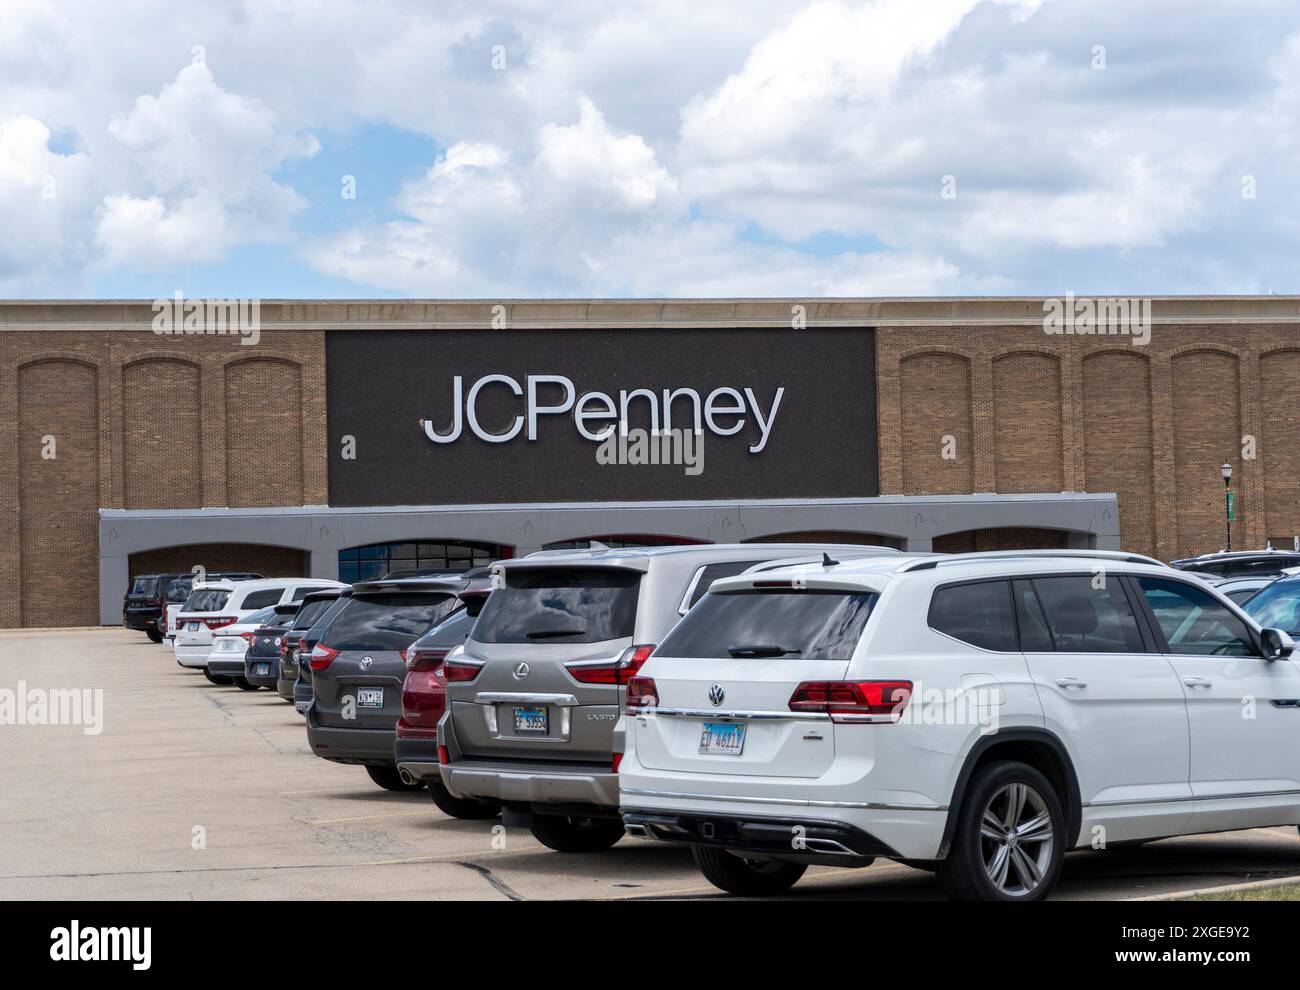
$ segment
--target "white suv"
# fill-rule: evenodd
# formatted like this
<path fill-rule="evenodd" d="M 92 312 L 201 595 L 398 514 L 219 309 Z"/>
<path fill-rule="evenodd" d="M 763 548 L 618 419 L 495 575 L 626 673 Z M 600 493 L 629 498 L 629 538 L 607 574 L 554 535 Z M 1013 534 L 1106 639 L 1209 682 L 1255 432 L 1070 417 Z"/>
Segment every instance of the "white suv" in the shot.
<path fill-rule="evenodd" d="M 183 610 L 176 616 L 177 626 L 174 649 L 177 661 L 181 666 L 203 670 L 208 679 L 216 683 L 229 683 L 231 679 L 211 673 L 208 669 L 214 631 L 232 625 L 253 612 L 285 602 L 298 601 L 312 591 L 349 586 L 341 582 L 318 578 L 270 578 L 234 582 L 225 580 L 196 582 Z"/>
<path fill-rule="evenodd" d="M 676 626 L 630 682 L 622 722 L 626 750 L 620 766 L 620 804 L 629 833 L 689 844 L 704 875 L 733 894 L 771 894 L 787 890 L 813 863 L 863 867 L 878 855 L 937 872 L 950 894 L 965 899 L 1036 900 L 1049 894 L 1068 849 L 1250 827 L 1300 824 L 1300 677 L 1286 632 L 1261 628 L 1203 582 L 1143 556 L 1095 551 L 1021 551 L 947 556 L 870 558 L 826 566 L 802 566 L 720 580 Z"/>

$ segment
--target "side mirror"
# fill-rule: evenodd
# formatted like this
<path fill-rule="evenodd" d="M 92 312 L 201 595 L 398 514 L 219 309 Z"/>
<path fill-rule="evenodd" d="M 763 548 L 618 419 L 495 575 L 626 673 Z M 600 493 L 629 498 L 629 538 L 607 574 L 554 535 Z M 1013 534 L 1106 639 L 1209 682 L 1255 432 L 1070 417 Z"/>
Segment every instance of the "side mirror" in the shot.
<path fill-rule="evenodd" d="M 1287 632 L 1274 628 L 1266 628 L 1260 631 L 1266 660 L 1273 661 L 1289 658 L 1295 650 L 1295 643 Z"/>

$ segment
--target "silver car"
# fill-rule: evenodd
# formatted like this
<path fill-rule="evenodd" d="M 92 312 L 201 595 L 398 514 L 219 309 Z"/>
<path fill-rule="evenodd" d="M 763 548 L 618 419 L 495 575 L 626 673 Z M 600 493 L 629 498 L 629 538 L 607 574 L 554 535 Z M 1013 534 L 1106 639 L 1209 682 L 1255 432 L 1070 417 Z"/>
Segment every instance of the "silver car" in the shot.
<path fill-rule="evenodd" d="M 493 565 L 494 589 L 464 646 L 445 659 L 448 707 L 439 725 L 440 775 L 451 796 L 501 802 L 506 825 L 528 826 L 539 841 L 558 852 L 589 852 L 609 848 L 625 833 L 618 812 L 617 754 L 622 752 L 615 732 L 626 683 L 676 622 L 718 578 L 733 576 L 768 561 L 800 557 L 820 560 L 824 552 L 837 559 L 898 552 L 884 547 L 799 544 L 745 544 L 680 546 L 544 553 Z"/>

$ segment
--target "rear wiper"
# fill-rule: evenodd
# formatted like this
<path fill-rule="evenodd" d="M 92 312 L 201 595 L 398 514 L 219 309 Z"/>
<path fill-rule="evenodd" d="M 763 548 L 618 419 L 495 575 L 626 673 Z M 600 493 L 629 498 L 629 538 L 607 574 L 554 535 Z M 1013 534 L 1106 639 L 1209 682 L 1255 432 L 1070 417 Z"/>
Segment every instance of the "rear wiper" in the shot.
<path fill-rule="evenodd" d="M 557 629 L 537 630 L 526 633 L 526 636 L 531 639 L 553 638 L 582 635 L 586 633 L 586 628 L 581 628 L 577 629 Z"/>
<path fill-rule="evenodd" d="M 738 644 L 727 647 L 728 653 L 733 657 L 739 658 L 746 657 L 778 657 L 803 652 L 797 649 L 789 649 L 773 644 Z"/>

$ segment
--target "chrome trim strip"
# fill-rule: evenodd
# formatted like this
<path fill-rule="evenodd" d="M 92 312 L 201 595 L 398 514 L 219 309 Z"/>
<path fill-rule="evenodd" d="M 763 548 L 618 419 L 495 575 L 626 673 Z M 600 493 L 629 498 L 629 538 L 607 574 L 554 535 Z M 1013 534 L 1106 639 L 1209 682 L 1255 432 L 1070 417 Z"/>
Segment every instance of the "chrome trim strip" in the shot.
<path fill-rule="evenodd" d="M 1300 789 L 1213 795 L 1189 795 L 1184 797 L 1109 801 L 1084 803 L 1082 807 L 1111 807 L 1154 804 L 1165 804 L 1229 800 L 1242 800 L 1251 798 L 1285 796 L 1291 795 L 1300 796 Z"/>
<path fill-rule="evenodd" d="M 774 720 L 778 719 L 806 721 L 830 721 L 829 715 L 822 713 L 783 711 L 748 711 L 683 708 L 646 707 L 636 709 L 630 713 L 638 716 L 651 715 L 660 715 L 672 717 L 704 717 L 723 720 Z"/>
<path fill-rule="evenodd" d="M 820 808 L 844 808 L 874 810 L 947 811 L 948 806 L 870 802 L 843 802 L 782 798 L 737 796 L 681 792 L 624 786 L 620 788 L 621 794 L 650 797 L 763 804 Z"/>
<path fill-rule="evenodd" d="M 557 706 L 578 706 L 578 699 L 573 694 L 550 693 L 506 692 L 480 692 L 475 695 L 474 701 L 478 704 L 516 703 L 527 704 L 553 704 Z"/>

